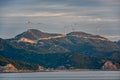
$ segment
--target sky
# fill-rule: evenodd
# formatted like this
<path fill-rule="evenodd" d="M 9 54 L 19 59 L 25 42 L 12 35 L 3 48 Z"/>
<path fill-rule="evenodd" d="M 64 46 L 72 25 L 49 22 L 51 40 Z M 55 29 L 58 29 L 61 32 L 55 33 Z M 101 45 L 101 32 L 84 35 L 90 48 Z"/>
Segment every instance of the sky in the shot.
<path fill-rule="evenodd" d="M 110 40 L 115 41 L 120 40 L 120 9 L 119 11 L 120 5 L 120 0 L 0 0 L 0 38 L 4 38 L 3 39 L 15 37 L 17 35 L 27 30 L 28 29 L 37 29 L 44 32 L 53 33 L 57 33 L 66 34 L 73 31 L 80 31 L 96 35 L 100 35 L 106 37 Z"/>

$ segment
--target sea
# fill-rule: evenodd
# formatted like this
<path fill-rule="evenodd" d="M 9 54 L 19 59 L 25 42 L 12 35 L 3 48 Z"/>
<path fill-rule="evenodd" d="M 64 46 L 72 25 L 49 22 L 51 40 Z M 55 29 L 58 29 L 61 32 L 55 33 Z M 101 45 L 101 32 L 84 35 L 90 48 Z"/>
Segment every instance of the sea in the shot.
<path fill-rule="evenodd" d="M 58 72 L 40 72 L 24 73 L 0 73 L 0 80 L 120 80 L 120 71 L 80 71 L 76 72 L 72 71 L 68 72 L 70 71 L 62 71 Z"/>

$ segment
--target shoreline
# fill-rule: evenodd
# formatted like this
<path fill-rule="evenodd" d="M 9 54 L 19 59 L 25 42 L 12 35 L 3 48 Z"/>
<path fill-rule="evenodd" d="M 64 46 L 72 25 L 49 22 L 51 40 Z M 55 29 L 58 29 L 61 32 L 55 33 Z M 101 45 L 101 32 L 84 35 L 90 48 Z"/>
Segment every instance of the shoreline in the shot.
<path fill-rule="evenodd" d="M 1 73 L 30 73 L 43 72 L 77 72 L 86 71 L 84 72 L 89 71 L 120 71 L 120 70 L 91 70 L 87 69 L 89 70 L 84 69 L 86 70 L 82 69 L 77 70 L 79 69 L 75 70 L 50 70 L 38 71 L 19 71 L 7 72 L 0 72 Z"/>

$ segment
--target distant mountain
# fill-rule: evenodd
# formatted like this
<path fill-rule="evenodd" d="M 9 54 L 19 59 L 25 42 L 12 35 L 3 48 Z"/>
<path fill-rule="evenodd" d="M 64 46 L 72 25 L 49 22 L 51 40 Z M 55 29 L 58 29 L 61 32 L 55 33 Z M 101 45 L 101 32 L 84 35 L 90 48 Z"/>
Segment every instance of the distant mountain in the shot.
<path fill-rule="evenodd" d="M 9 39 L 0 39 L 0 55 L 5 56 L 3 57 L 9 58 L 14 60 L 18 60 L 23 61 L 34 64 L 38 64 L 46 68 L 59 68 L 64 66 L 64 68 L 80 68 L 97 69 L 101 69 L 102 65 L 106 62 L 104 61 L 110 60 L 114 63 L 117 64 L 118 68 L 120 65 L 120 59 L 119 61 L 120 53 L 120 47 L 118 44 L 98 35 L 94 35 L 82 32 L 72 32 L 65 35 L 59 34 L 57 34 L 45 33 L 35 29 L 30 29 L 20 34 L 13 38 Z"/>

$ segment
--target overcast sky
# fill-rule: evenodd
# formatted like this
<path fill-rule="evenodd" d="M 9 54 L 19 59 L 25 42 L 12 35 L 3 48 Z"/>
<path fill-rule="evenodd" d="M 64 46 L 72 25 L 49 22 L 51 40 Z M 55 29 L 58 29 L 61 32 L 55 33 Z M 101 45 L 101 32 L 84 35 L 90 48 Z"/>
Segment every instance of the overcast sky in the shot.
<path fill-rule="evenodd" d="M 120 5 L 120 0 L 0 0 L 0 38 L 11 38 L 31 28 L 36 29 L 38 29 L 44 32 L 57 33 L 64 33 L 64 26 L 65 28 L 65 32 L 68 33 L 73 31 L 72 28 L 73 25 L 74 27 L 74 31 L 80 31 L 93 34 L 95 35 L 99 35 L 104 36 L 110 39 L 111 40 L 120 40 L 120 9 L 119 11 Z"/>

